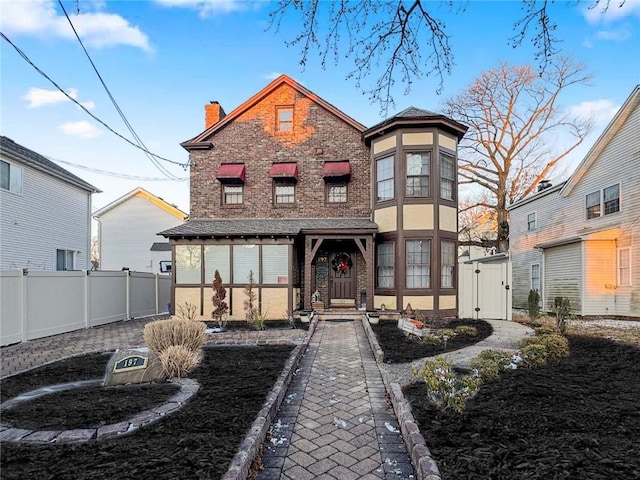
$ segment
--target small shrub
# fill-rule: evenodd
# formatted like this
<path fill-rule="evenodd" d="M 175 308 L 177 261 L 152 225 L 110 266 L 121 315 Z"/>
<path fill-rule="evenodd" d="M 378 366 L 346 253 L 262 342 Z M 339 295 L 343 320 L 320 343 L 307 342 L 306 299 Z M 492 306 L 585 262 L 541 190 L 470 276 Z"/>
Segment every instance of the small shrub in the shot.
<path fill-rule="evenodd" d="M 546 335 L 539 337 L 539 343 L 545 346 L 547 350 L 547 354 L 549 359 L 556 358 L 560 358 L 565 357 L 569 355 L 569 343 L 567 338 L 557 333 L 553 334 Z"/>
<path fill-rule="evenodd" d="M 256 308 L 253 313 L 252 316 L 251 321 L 257 330 L 263 330 L 265 329 L 264 325 L 267 318 L 267 314 L 266 312 L 264 313 L 260 312 L 259 308 Z"/>
<path fill-rule="evenodd" d="M 152 351 L 159 355 L 170 346 L 181 345 L 194 352 L 200 349 L 204 343 L 206 325 L 202 322 L 197 322 L 186 320 L 158 320 L 146 324 L 143 333 L 144 342 Z"/>
<path fill-rule="evenodd" d="M 566 333 L 567 325 L 567 320 L 571 313 L 570 302 L 569 298 L 565 297 L 555 297 L 553 310 L 556 316 L 556 325 L 559 332 L 563 335 Z"/>
<path fill-rule="evenodd" d="M 528 297 L 528 313 L 531 321 L 537 320 L 540 315 L 540 296 L 537 290 L 530 290 Z"/>
<path fill-rule="evenodd" d="M 439 409 L 445 411 L 450 409 L 456 412 L 462 412 L 466 406 L 466 399 L 474 395 L 481 384 L 480 377 L 473 375 L 465 375 L 459 376 L 452 370 L 452 361 L 438 355 L 434 361 L 426 360 L 422 370 L 414 368 L 413 373 L 425 382 L 429 391 L 430 398 L 434 405 Z"/>
<path fill-rule="evenodd" d="M 558 330 L 554 327 L 550 326 L 542 326 L 535 329 L 535 335 L 539 337 L 542 336 L 549 335 L 558 334 Z"/>
<path fill-rule="evenodd" d="M 162 365 L 164 373 L 170 378 L 180 378 L 185 376 L 200 362 L 201 356 L 199 351 L 194 351 L 183 345 L 170 345 L 158 355 Z"/>
<path fill-rule="evenodd" d="M 196 305 L 189 302 L 185 302 L 185 303 L 181 305 L 177 305 L 176 310 L 176 316 L 180 319 L 192 321 L 195 321 L 198 314 L 197 312 L 198 308 Z"/>
<path fill-rule="evenodd" d="M 472 337 L 478 336 L 478 332 L 476 327 L 465 325 L 461 325 L 457 327 L 456 326 L 455 333 L 456 335 Z"/>
<path fill-rule="evenodd" d="M 432 334 L 428 333 L 430 334 L 425 334 L 422 338 L 422 342 L 427 345 L 439 345 L 442 341 L 441 337 L 437 336 L 439 335 Z"/>
<path fill-rule="evenodd" d="M 488 381 L 497 379 L 501 373 L 512 363 L 512 355 L 500 350 L 488 349 L 489 350 L 484 350 L 470 362 L 470 367 L 478 371 L 479 374 L 482 381 Z"/>
<path fill-rule="evenodd" d="M 257 302 L 256 285 L 253 270 L 250 270 L 248 277 L 248 284 L 244 289 L 244 293 L 246 297 L 244 303 L 245 319 L 247 323 L 253 323 L 255 326 L 255 320 L 256 316 L 260 314 Z"/>
<path fill-rule="evenodd" d="M 437 335 L 442 338 L 445 337 L 451 338 L 455 336 L 455 334 L 456 334 L 454 330 L 449 328 L 443 328 L 436 331 L 436 335 Z"/>
<path fill-rule="evenodd" d="M 224 328 L 226 325 L 228 306 L 226 302 L 224 301 L 226 297 L 226 291 L 223 285 L 221 277 L 218 270 L 215 269 L 213 287 L 214 293 L 212 297 L 213 310 L 212 315 L 212 319 L 218 322 L 219 328 Z"/>
<path fill-rule="evenodd" d="M 521 349 L 521 356 L 525 365 L 530 368 L 534 368 L 539 367 L 545 365 L 548 357 L 548 352 L 546 346 L 540 343 L 530 343 Z"/>

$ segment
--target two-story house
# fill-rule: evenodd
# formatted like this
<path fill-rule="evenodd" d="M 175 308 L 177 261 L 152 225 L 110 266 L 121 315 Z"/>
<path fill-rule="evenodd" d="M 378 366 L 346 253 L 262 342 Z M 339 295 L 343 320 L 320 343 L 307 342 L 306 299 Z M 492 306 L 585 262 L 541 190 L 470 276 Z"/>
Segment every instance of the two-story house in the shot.
<path fill-rule="evenodd" d="M 526 307 L 528 294 L 531 289 L 539 290 L 541 295 L 543 310 L 551 311 L 556 297 L 569 297 L 572 313 L 585 316 L 640 317 L 640 85 L 636 87 L 575 171 L 567 181 L 556 185 L 542 184 L 537 193 L 514 204 L 509 208 L 511 222 L 510 243 L 513 272 L 513 307 Z"/>
<path fill-rule="evenodd" d="M 90 269 L 92 194 L 101 191 L 40 154 L 23 146 L 4 136 L 0 136 L 0 270 L 22 269 L 51 271 L 59 270 Z"/>
<path fill-rule="evenodd" d="M 217 101 L 205 106 L 205 131 L 181 145 L 189 151 L 191 164 L 190 219 L 184 224 L 161 232 L 173 245 L 173 305 L 189 302 L 199 305 L 201 317 L 210 318 L 213 274 L 218 270 L 227 289 L 232 318 L 243 319 L 244 288 L 252 270 L 262 311 L 271 318 L 281 318 L 297 308 L 309 308 L 313 299 L 318 299 L 326 307 L 402 308 L 408 304 L 433 316 L 455 316 L 457 304 L 457 144 L 467 127 L 441 115 L 412 107 L 368 129 L 284 74 L 227 115 Z"/>
<path fill-rule="evenodd" d="M 142 188 L 138 187 L 95 212 L 93 216 L 99 223 L 99 246 L 100 270 L 120 270 L 124 268 L 134 271 L 156 273 L 166 273 L 171 267 L 171 249 L 168 241 L 158 241 L 157 233 L 185 220 L 189 216 L 176 206 Z"/>

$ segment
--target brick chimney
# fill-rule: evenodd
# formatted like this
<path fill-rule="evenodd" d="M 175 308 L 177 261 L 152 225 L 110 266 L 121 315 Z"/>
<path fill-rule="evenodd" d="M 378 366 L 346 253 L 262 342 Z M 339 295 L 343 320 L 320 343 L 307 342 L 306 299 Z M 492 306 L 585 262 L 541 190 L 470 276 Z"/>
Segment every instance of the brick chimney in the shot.
<path fill-rule="evenodd" d="M 216 101 L 211 101 L 209 105 L 205 105 L 205 128 L 208 128 L 220 121 L 226 114 L 220 104 Z"/>

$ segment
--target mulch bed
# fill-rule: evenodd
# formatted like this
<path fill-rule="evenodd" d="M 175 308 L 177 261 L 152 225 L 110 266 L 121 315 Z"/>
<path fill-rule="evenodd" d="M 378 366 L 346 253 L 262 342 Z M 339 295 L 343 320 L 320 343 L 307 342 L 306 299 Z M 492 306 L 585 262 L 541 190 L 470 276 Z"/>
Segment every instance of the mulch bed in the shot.
<path fill-rule="evenodd" d="M 405 363 L 426 357 L 433 356 L 463 348 L 474 344 L 490 336 L 493 329 L 488 322 L 481 320 L 453 320 L 440 324 L 437 328 L 449 328 L 454 329 L 459 326 L 474 326 L 478 332 L 476 336 L 469 336 L 457 335 L 448 340 L 445 348 L 444 343 L 437 345 L 430 345 L 423 343 L 421 339 L 413 336 L 407 336 L 404 332 L 397 328 L 397 321 L 382 320 L 377 324 L 371 325 L 379 344 L 383 351 L 385 363 Z"/>
<path fill-rule="evenodd" d="M 202 363 L 189 375 L 200 383 L 200 390 L 181 410 L 152 425 L 142 428 L 130 436 L 81 444 L 39 445 L 4 442 L 1 446 L 0 478 L 5 479 L 130 479 L 221 478 L 226 472 L 233 457 L 290 355 L 293 346 L 245 347 L 205 347 Z M 96 426 L 95 422 L 116 423 L 119 412 L 108 404 L 126 403 L 133 414 L 151 403 L 161 403 L 166 394 L 167 383 L 149 386 L 132 399 L 127 388 L 100 389 L 101 402 L 96 402 L 88 409 L 84 402 L 92 401 L 81 395 L 51 394 L 38 399 L 39 409 L 20 408 L 11 413 L 11 422 L 15 427 L 42 425 L 43 429 L 50 425 L 50 412 L 55 411 L 58 417 L 63 416 L 65 408 L 69 424 L 78 427 Z M 102 377 L 110 355 L 92 354 L 61 361 L 5 379 L 1 384 L 2 401 L 43 386 Z M 86 424 L 74 418 L 80 410 L 86 412 Z M 11 409 L 3 413 L 3 422 L 8 422 Z M 27 417 L 20 418 L 19 410 Z"/>
<path fill-rule="evenodd" d="M 416 383 L 406 388 L 405 394 L 428 445 L 437 462 L 444 479 L 538 480 L 561 479 L 640 479 L 640 349 L 608 340 L 583 337 L 570 337 L 570 356 L 541 368 L 506 371 L 497 381 L 483 385 L 462 414 L 439 412 L 428 403 L 424 384 Z"/>
<path fill-rule="evenodd" d="M 296 329 L 305 330 L 309 330 L 309 322 L 302 323 L 299 319 L 294 322 L 293 326 L 288 322 L 284 320 L 266 320 L 264 323 L 264 330 L 291 330 Z M 245 321 L 240 321 L 236 320 L 234 321 L 228 321 L 225 327 L 225 331 L 257 331 L 256 327 L 252 324 Z M 218 327 L 218 322 L 214 321 L 206 321 L 207 327 L 212 328 Z"/>

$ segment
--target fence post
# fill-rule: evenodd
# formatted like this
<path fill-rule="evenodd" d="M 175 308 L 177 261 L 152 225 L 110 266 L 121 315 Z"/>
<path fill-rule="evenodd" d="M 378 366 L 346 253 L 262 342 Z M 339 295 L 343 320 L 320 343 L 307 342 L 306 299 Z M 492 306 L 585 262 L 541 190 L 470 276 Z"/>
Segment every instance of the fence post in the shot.
<path fill-rule="evenodd" d="M 27 280 L 28 272 L 27 268 L 22 270 L 22 275 L 20 279 L 20 296 L 21 304 L 20 313 L 21 335 L 21 343 L 27 341 L 28 336 L 27 307 L 28 303 L 27 298 Z"/>
<path fill-rule="evenodd" d="M 90 272 L 87 270 L 83 270 L 84 274 L 84 319 L 85 329 L 89 329 L 89 314 L 90 308 L 89 301 L 90 303 L 89 292 L 89 276 Z"/>
<path fill-rule="evenodd" d="M 159 313 L 159 282 L 158 273 L 155 273 L 155 307 L 156 315 L 160 314 Z"/>
<path fill-rule="evenodd" d="M 129 320 L 131 318 L 130 313 L 130 272 L 131 271 L 127 270 L 125 271 L 126 277 L 126 315 L 125 320 Z"/>

